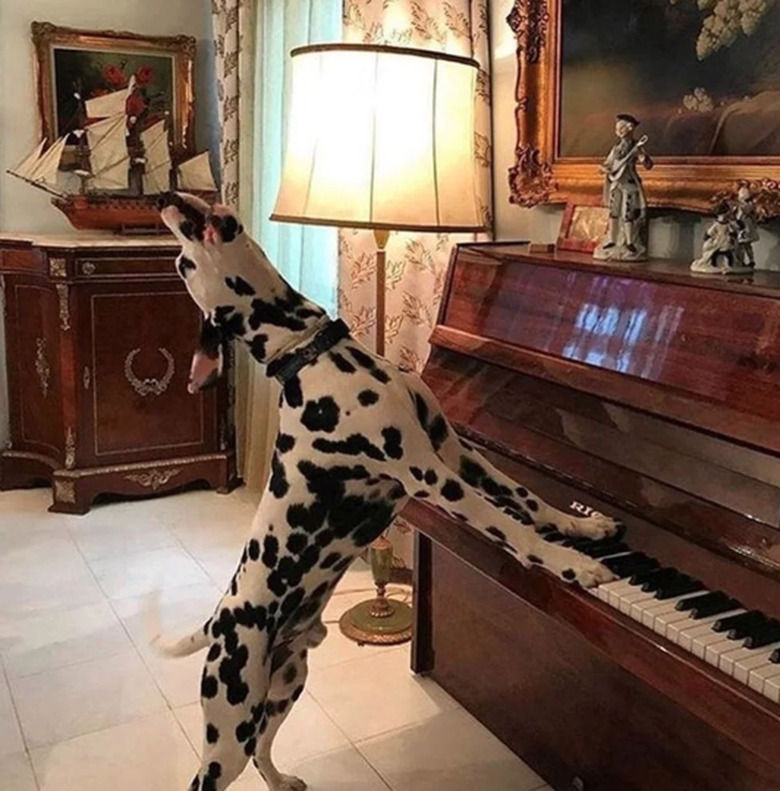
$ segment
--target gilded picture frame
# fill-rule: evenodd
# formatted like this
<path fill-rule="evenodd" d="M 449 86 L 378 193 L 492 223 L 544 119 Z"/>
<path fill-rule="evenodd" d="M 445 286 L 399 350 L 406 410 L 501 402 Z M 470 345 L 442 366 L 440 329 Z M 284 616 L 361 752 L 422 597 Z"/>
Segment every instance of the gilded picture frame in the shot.
<path fill-rule="evenodd" d="M 572 8 L 573 0 L 517 0 L 506 20 L 516 36 L 517 76 L 515 118 L 517 133 L 515 164 L 509 171 L 510 202 L 527 208 L 542 203 L 564 203 L 585 204 L 597 201 L 603 189 L 603 178 L 597 166 L 609 150 L 608 145 L 599 156 L 594 149 L 586 155 L 562 156 L 562 74 L 564 70 L 562 52 L 564 32 L 564 10 Z M 654 156 L 655 168 L 641 173 L 649 206 L 705 212 L 711 212 L 715 196 L 731 195 L 739 184 L 749 184 L 761 209 L 761 219 L 780 216 L 780 146 L 776 145 L 768 155 L 683 155 L 665 156 L 654 152 L 652 133 L 646 149 Z M 622 33 L 604 23 L 601 37 L 592 34 L 590 41 L 614 39 Z M 603 5 L 590 3 L 587 8 L 596 31 Z M 612 115 L 605 115 L 603 130 L 610 136 L 614 121 Z M 768 35 L 780 35 L 780 27 L 771 20 Z M 673 123 L 685 107 L 670 111 Z M 622 112 L 638 112 L 630 103 Z M 692 13 L 684 4 L 670 4 L 673 10 L 679 6 Z M 780 73 L 771 77 L 780 84 Z M 646 123 L 640 130 L 649 131 Z M 670 58 L 665 51 L 660 57 Z M 691 42 L 695 52 L 697 41 Z"/>
<path fill-rule="evenodd" d="M 49 145 L 60 136 L 69 132 L 64 103 L 75 92 L 74 81 L 84 86 L 85 98 L 123 87 L 131 73 L 142 78 L 137 84 L 145 82 L 143 93 L 152 97 L 149 102 L 157 113 L 170 118 L 173 143 L 177 151 L 183 154 L 194 151 L 194 65 L 196 50 L 196 38 L 184 35 L 160 37 L 151 37 L 124 31 L 90 31 L 57 26 L 50 23 L 35 21 L 31 26 L 36 63 L 36 77 L 41 133 Z M 65 87 L 61 72 L 68 69 Z M 79 67 L 84 70 L 83 80 L 78 71 Z M 134 97 L 139 101 L 139 90 Z M 67 156 L 62 163 L 67 165 Z"/>

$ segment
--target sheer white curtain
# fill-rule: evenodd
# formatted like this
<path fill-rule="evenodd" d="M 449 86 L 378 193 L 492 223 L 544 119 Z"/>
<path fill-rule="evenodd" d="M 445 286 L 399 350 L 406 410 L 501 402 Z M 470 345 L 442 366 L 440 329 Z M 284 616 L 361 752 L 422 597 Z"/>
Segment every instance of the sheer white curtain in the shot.
<path fill-rule="evenodd" d="M 271 222 L 268 218 L 275 202 L 282 169 L 291 85 L 290 50 L 305 44 L 338 41 L 342 39 L 342 0 L 257 0 L 256 17 L 252 117 L 242 120 L 242 129 L 251 123 L 253 165 L 246 177 L 252 182 L 241 186 L 242 196 L 248 189 L 251 193 L 251 218 L 249 222 L 253 234 L 274 264 L 291 284 L 335 315 L 337 298 L 338 254 L 338 234 L 336 229 Z M 276 382 L 267 380 L 263 368 L 244 358 L 239 361 L 239 384 L 237 396 L 237 421 L 239 432 L 239 459 L 245 481 L 251 489 L 264 486 L 268 471 L 267 463 L 275 433 L 279 392 Z"/>

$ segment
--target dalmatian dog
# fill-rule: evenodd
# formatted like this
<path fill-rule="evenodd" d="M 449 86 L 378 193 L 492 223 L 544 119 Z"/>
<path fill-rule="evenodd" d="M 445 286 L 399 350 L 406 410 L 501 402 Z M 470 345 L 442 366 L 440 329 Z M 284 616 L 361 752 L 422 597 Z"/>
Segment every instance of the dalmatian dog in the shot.
<path fill-rule="evenodd" d="M 226 343 L 237 341 L 246 344 L 256 361 L 281 382 L 280 425 L 271 462 L 271 473 L 234 576 L 214 613 L 199 630 L 177 642 L 156 645 L 167 655 L 182 656 L 207 648 L 200 689 L 205 725 L 201 766 L 191 785 L 191 791 L 221 791 L 230 785 L 251 758 L 271 791 L 303 791 L 304 781 L 279 773 L 270 756 L 275 735 L 303 690 L 307 675 L 307 653 L 326 637 L 321 614 L 338 582 L 355 558 L 389 526 L 411 496 L 425 500 L 482 534 L 527 567 L 537 566 L 566 581 L 589 587 L 614 579 L 608 568 L 575 551 L 544 541 L 535 529 L 551 525 L 568 535 L 601 539 L 616 532 L 616 522 L 600 514 L 578 519 L 553 508 L 498 470 L 452 431 L 429 388 L 415 375 L 400 369 L 356 342 L 343 322 L 331 320 L 323 309 L 297 292 L 283 279 L 227 207 L 210 206 L 192 195 L 173 193 L 161 200 L 161 218 L 182 244 L 176 267 L 203 316 L 201 340 L 192 362 L 190 389 L 193 393 L 215 381 L 222 371 Z"/>

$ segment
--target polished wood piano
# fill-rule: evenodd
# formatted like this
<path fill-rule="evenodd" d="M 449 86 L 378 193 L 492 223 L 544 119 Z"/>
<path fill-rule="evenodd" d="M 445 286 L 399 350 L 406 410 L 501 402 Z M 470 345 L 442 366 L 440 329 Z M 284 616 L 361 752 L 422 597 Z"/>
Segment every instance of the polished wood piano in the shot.
<path fill-rule="evenodd" d="M 590 591 L 566 585 L 538 570 L 526 570 L 480 535 L 423 503 L 411 503 L 404 515 L 417 527 L 415 671 L 429 674 L 560 791 L 778 791 L 780 787 L 780 297 L 780 274 L 764 272 L 730 280 L 695 277 L 683 263 L 606 264 L 575 253 L 530 254 L 526 245 L 463 244 L 454 251 L 425 377 L 457 430 L 503 470 L 557 507 L 585 515 L 593 509 L 622 519 L 626 535 L 598 543 L 581 541 L 574 547 L 612 566 L 620 580 Z M 564 540 L 556 531 L 544 530 L 547 540 Z"/>

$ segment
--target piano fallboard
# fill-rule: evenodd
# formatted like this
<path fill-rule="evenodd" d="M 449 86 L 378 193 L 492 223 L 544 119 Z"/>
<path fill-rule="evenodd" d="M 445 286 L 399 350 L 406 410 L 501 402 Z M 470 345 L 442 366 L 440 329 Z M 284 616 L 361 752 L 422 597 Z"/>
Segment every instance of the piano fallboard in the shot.
<path fill-rule="evenodd" d="M 627 524 L 626 543 L 667 567 L 693 577 L 704 592 L 722 590 L 771 626 L 780 614 L 780 275 L 762 272 L 735 283 L 691 277 L 683 265 L 658 262 L 633 266 L 598 264 L 578 254 L 529 254 L 526 247 L 509 244 L 461 245 L 453 255 L 430 358 L 423 375 L 456 429 L 513 478 L 558 507 L 586 514 L 591 508 L 619 517 Z M 531 650 L 522 633 L 510 635 L 499 609 L 503 606 L 528 623 L 529 639 L 545 645 L 554 675 L 581 653 L 584 674 L 590 669 L 601 699 L 589 702 L 617 717 L 626 705 L 623 673 L 631 676 L 631 696 L 656 717 L 676 717 L 661 730 L 623 723 L 626 737 L 643 746 L 630 762 L 646 768 L 693 757 L 704 766 L 695 771 L 655 773 L 661 785 L 643 784 L 612 763 L 608 753 L 589 763 L 577 752 L 592 789 L 780 789 L 780 704 L 719 669 L 737 666 L 728 658 L 697 656 L 656 632 L 634 619 L 587 592 L 565 585 L 537 570 L 527 571 L 480 536 L 424 504 L 412 503 L 405 514 L 419 529 L 416 668 L 431 673 L 526 759 L 562 784 L 576 776 L 576 761 L 566 760 L 548 709 L 559 691 L 549 679 L 533 701 L 528 701 L 529 670 L 505 664 L 484 680 L 476 663 L 487 661 L 478 650 L 454 650 L 463 626 L 447 605 L 464 585 L 477 612 L 483 597 L 490 618 L 468 624 L 467 640 Z M 609 747 L 570 711 L 559 730 L 601 752 Z M 503 707 L 527 708 L 539 720 L 537 730 L 528 730 Z M 678 619 L 672 604 L 654 626 Z M 624 761 L 631 751 L 615 750 Z M 579 706 L 588 694 L 578 691 Z"/>

